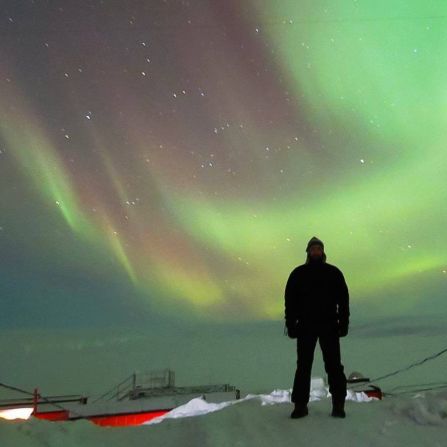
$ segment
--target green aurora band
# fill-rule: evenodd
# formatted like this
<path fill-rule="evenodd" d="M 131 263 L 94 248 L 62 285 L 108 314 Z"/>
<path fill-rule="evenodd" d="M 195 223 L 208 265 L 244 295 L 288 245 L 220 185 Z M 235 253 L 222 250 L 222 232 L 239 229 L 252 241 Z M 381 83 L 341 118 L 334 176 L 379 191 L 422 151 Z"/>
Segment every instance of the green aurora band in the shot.
<path fill-rule="evenodd" d="M 290 271 L 305 260 L 305 244 L 314 234 L 325 242 L 328 261 L 343 269 L 353 303 L 367 302 L 392 314 L 411 309 L 425 297 L 407 293 L 415 283 L 446 287 L 447 216 L 446 150 L 447 102 L 447 35 L 445 31 L 447 7 L 438 2 L 256 1 L 244 16 L 250 38 L 264 41 L 265 59 L 271 59 L 285 98 L 296 113 L 294 120 L 304 116 L 311 136 L 293 133 L 293 125 L 279 121 L 266 130 L 234 90 L 237 81 L 229 68 L 223 67 L 221 99 L 202 109 L 203 117 L 223 109 L 234 123 L 245 122 L 244 135 L 218 128 L 221 145 L 229 152 L 236 151 L 235 164 L 251 157 L 250 193 L 217 180 L 215 187 L 195 176 L 182 177 L 190 166 L 180 139 L 172 137 L 168 128 L 159 131 L 167 136 L 167 147 L 177 147 L 178 157 L 166 157 L 157 137 L 147 135 L 144 119 L 123 119 L 123 133 L 128 134 L 130 148 L 125 161 L 112 146 L 106 128 L 90 126 L 87 134 L 102 168 L 103 190 L 95 186 L 94 171 L 76 175 L 49 136 L 45 124 L 21 98 L 20 86 L 1 88 L 0 132 L 8 153 L 12 154 L 20 181 L 32 183 L 46 211 L 49 203 L 58 209 L 67 229 L 82 236 L 78 241 L 94 253 L 109 253 L 137 292 L 160 312 L 218 320 L 282 319 L 284 289 Z M 274 167 L 264 164 L 269 150 L 283 157 Z M 128 178 L 138 178 L 138 188 L 129 185 Z M 195 128 L 186 122 L 182 131 L 195 132 Z M 401 298 L 388 304 L 390 292 Z M 273 143 L 265 143 L 267 134 Z"/>

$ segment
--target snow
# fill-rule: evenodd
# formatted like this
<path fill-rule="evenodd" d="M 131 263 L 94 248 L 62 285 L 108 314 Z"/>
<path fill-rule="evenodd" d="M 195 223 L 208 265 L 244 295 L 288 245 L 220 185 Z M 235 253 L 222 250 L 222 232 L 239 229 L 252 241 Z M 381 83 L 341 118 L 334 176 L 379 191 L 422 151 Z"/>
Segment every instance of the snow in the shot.
<path fill-rule="evenodd" d="M 135 427 L 103 428 L 86 421 L 66 422 L 51 422 L 33 419 L 26 421 L 0 421 L 0 437 L 4 446 L 36 447 L 41 446 L 95 446 L 99 445 L 118 446 L 126 445 L 141 446 L 153 445 L 210 446 L 277 446 L 296 445 L 315 446 L 328 445 L 329 439 L 331 447 L 351 445 L 378 446 L 444 446 L 447 421 L 447 395 L 445 391 L 421 393 L 412 397 L 402 397 L 379 400 L 349 399 L 346 403 L 346 419 L 335 419 L 330 416 L 330 398 L 324 397 L 312 400 L 309 404 L 309 416 L 298 420 L 288 418 L 293 406 L 288 400 L 289 390 L 274 390 L 271 394 L 247 395 L 238 402 L 208 403 L 201 398 L 197 398 L 172 411 L 160 422 Z"/>
<path fill-rule="evenodd" d="M 392 404 L 391 408 L 394 414 L 399 415 L 421 425 L 443 426 L 447 427 L 447 391 L 443 390 L 442 392 L 422 394 L 424 393 L 416 393 L 412 399 L 404 400 L 397 400 Z"/>
<path fill-rule="evenodd" d="M 364 393 L 348 390 L 345 419 L 331 418 L 331 400 L 327 387 L 320 351 L 316 348 L 308 416 L 302 419 L 291 419 L 290 389 L 295 365 L 295 347 L 292 341 L 265 331 L 224 337 L 210 341 L 211 337 L 183 338 L 184 355 L 174 365 L 179 385 L 219 383 L 214 377 L 221 377 L 241 390 L 241 399 L 217 404 L 196 398 L 166 414 L 158 420 L 136 427 L 101 427 L 85 420 L 69 422 L 52 422 L 34 419 L 23 421 L 0 420 L 0 447 L 76 446 L 89 447 L 106 445 L 112 447 L 127 445 L 140 446 L 225 447 L 230 446 L 344 446 L 394 447 L 399 445 L 441 447 L 446 445 L 447 411 L 447 387 L 417 392 L 417 388 L 434 388 L 433 384 L 446 385 L 447 354 L 377 383 L 386 394 L 382 400 L 368 398 Z M 135 351 L 145 358 L 148 338 L 141 338 L 141 346 L 135 338 L 112 346 L 92 345 L 82 350 L 84 362 L 81 374 L 70 375 L 70 371 L 78 371 L 72 361 L 80 362 L 67 347 L 56 352 L 58 356 L 49 357 L 54 348 L 44 350 L 47 338 L 40 339 L 37 335 L 32 338 L 35 347 L 22 355 L 20 349 L 11 347 L 11 337 L 5 338 L 1 347 L 14 361 L 4 363 L 3 381 L 32 389 L 34 384 L 41 384 L 46 377 L 53 388 L 46 384 L 43 388 L 48 394 L 93 387 L 92 383 L 80 381 L 85 378 L 102 380 L 101 392 L 106 384 L 117 382 L 129 372 L 129 365 L 140 367 Z M 356 369 L 373 379 L 420 360 L 445 348 L 445 319 L 440 326 L 421 319 L 419 326 L 412 322 L 410 330 L 391 323 L 395 334 L 384 325 L 370 325 L 355 329 L 342 342 L 342 357 L 347 375 Z M 168 364 L 169 359 L 162 356 L 168 351 L 160 337 L 155 344 L 152 336 L 150 357 L 160 359 L 160 364 Z M 108 354 L 120 367 L 126 357 L 126 365 L 114 370 L 106 363 L 111 372 L 107 377 L 100 368 Z M 48 375 L 49 365 L 60 365 L 56 375 Z M 194 381 L 194 371 L 203 371 L 202 379 Z M 33 370 L 16 366 L 34 364 Z M 206 351 L 207 344 L 211 344 L 212 350 Z M 237 342 L 238 350 L 230 349 Z M 219 352 L 219 357 L 213 357 L 213 352 Z M 64 343 L 61 335 L 57 342 Z"/>
<path fill-rule="evenodd" d="M 330 395 L 323 379 L 317 377 L 312 380 L 311 398 L 309 404 L 309 415 L 305 418 L 297 420 L 289 418 L 293 405 L 290 401 L 290 390 L 276 389 L 266 394 L 248 394 L 240 399 L 219 403 L 206 402 L 202 397 L 194 399 L 159 418 L 137 427 L 106 428 L 97 426 L 87 421 L 55 422 L 33 419 L 26 421 L 0 421 L 0 437 L 4 446 L 36 447 L 41 446 L 81 446 L 85 447 L 101 445 L 116 446 L 127 444 L 135 446 L 157 445 L 206 446 L 278 446 L 295 445 L 316 446 L 327 445 L 329 439 L 331 447 L 351 445 L 386 446 L 405 445 L 409 447 L 418 446 L 440 447 L 445 445 L 445 436 L 447 424 L 447 391 L 432 391 L 415 393 L 411 396 L 388 397 L 382 400 L 367 397 L 366 393 L 349 390 L 345 407 L 347 416 L 344 420 L 330 417 L 331 404 Z"/>
<path fill-rule="evenodd" d="M 216 403 L 208 402 L 204 399 L 200 397 L 191 400 L 185 404 L 174 409 L 164 415 L 153 419 L 147 422 L 146 425 L 159 423 L 166 419 L 174 419 L 202 415 L 220 410 L 231 405 L 239 404 L 245 401 L 254 399 L 259 401 L 263 405 L 269 405 L 291 403 L 291 389 L 287 390 L 276 389 L 269 394 L 248 394 L 243 398 L 220 403 Z M 328 387 L 325 383 L 323 378 L 316 377 L 311 379 L 310 402 L 326 398 L 330 398 Z M 370 397 L 363 392 L 356 392 L 352 390 L 348 390 L 346 400 L 352 400 L 358 402 L 368 402 L 374 399 Z"/>

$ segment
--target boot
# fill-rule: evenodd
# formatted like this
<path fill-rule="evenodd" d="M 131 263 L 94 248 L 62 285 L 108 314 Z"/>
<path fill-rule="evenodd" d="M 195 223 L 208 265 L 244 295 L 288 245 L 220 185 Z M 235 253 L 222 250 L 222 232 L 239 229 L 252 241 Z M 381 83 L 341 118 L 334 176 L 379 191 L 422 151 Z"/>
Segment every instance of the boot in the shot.
<path fill-rule="evenodd" d="M 300 418 L 304 417 L 308 415 L 308 411 L 307 404 L 303 404 L 295 403 L 295 407 L 290 416 L 292 418 Z"/>
<path fill-rule="evenodd" d="M 344 409 L 344 401 L 340 401 L 342 402 L 333 402 L 332 411 L 331 416 L 341 418 L 345 418 L 346 416 Z"/>

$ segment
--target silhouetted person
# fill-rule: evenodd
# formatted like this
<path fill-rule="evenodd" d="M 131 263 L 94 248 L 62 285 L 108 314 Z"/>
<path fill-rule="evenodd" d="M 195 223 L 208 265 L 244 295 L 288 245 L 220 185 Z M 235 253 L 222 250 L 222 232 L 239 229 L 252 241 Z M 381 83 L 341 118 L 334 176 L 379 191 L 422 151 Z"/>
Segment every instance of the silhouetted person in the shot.
<path fill-rule="evenodd" d="M 326 256 L 323 242 L 314 236 L 308 243 L 306 250 L 307 254 L 306 263 L 295 268 L 291 273 L 288 279 L 285 290 L 285 333 L 292 339 L 297 339 L 297 367 L 294 380 L 291 401 L 296 405 L 291 415 L 292 419 L 307 416 L 311 379 L 311 372 L 315 347 L 318 339 L 321 347 L 325 369 L 328 376 L 329 390 L 332 396 L 332 417 L 345 417 L 344 407 L 346 395 L 346 378 L 341 360 L 339 337 L 345 337 L 348 333 L 349 321 L 349 293 L 343 274 L 337 267 L 326 262 Z"/>

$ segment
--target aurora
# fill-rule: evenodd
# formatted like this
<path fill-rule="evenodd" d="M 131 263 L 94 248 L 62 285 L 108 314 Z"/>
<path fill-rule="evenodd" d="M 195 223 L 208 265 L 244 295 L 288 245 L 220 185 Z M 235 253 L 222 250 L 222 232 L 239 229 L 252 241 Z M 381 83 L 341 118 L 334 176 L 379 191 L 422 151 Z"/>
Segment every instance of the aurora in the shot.
<path fill-rule="evenodd" d="M 10 5 L 2 24 L 0 97 L 1 239 L 5 247 L 3 258 L 25 263 L 22 279 L 34 288 L 33 265 L 39 270 L 40 282 L 58 275 L 74 278 L 53 294 L 61 294 L 57 305 L 64 309 L 64 296 L 76 297 L 75 283 L 85 277 L 101 286 L 104 297 L 119 284 L 127 291 L 116 302 L 117 308 L 211 321 L 282 320 L 284 284 L 291 269 L 304 261 L 306 241 L 315 234 L 325 242 L 328 260 L 344 269 L 353 304 L 374 306 L 389 314 L 417 310 L 426 299 L 419 290 L 438 297 L 446 287 L 446 216 L 445 79 L 447 38 L 444 31 L 447 6 L 412 2 L 355 2 L 318 0 L 313 2 L 165 2 L 121 8 L 112 3 L 81 9 L 67 3 L 63 9 Z"/>

